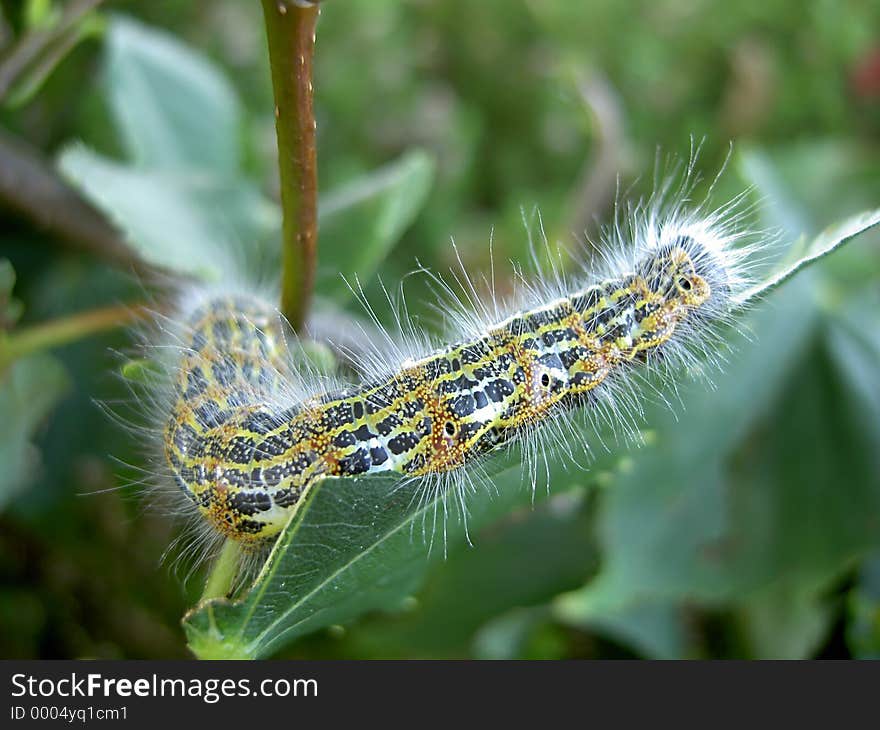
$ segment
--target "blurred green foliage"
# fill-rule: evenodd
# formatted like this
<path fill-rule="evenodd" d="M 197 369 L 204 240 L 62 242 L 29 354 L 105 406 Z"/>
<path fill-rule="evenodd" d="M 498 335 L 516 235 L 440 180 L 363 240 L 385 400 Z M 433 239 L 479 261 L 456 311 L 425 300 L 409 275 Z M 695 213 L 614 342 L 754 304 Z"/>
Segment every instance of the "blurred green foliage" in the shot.
<path fill-rule="evenodd" d="M 454 515 L 445 547 L 427 552 L 418 520 L 390 484 L 346 482 L 320 492 L 275 567 L 281 592 L 256 600 L 252 630 L 225 607 L 216 620 L 241 632 L 227 650 L 301 657 L 787 657 L 880 655 L 880 241 L 874 232 L 795 278 L 749 316 L 750 339 L 733 334 L 730 364 L 713 382 L 683 383 L 674 415 L 664 404 L 647 406 L 642 449 L 604 437 L 587 472 L 553 459 L 550 495 L 533 500 L 512 456 L 492 460 L 497 495 L 477 494 L 470 504 L 471 549 Z M 382 311 L 376 275 L 395 283 L 420 262 L 440 271 L 452 263 L 451 235 L 470 271 L 487 271 L 490 232 L 499 282 L 528 251 L 521 210 L 539 206 L 548 235 L 568 242 L 611 214 L 616 173 L 635 195 L 650 191 L 655 149 L 687 156 L 691 136 L 706 139 L 698 165 L 711 179 L 737 140 L 733 163 L 719 184 L 719 198 L 752 185 L 755 223 L 779 230 L 784 244 L 811 239 L 829 225 L 880 202 L 880 9 L 852 0 L 755 0 L 724 6 L 704 0 L 485 0 L 328 0 L 319 27 L 315 78 L 322 199 L 318 298 L 358 312 L 338 274 L 357 276 Z M 259 3 L 233 0 L 107 1 L 55 40 L 0 106 L 0 125 L 56 164 L 57 172 L 126 233 L 130 245 L 150 262 L 204 277 L 217 276 L 218 249 L 232 250 L 240 265 L 272 270 L 280 223 L 271 92 Z M 17 361 L 0 375 L 0 657 L 185 657 L 187 639 L 203 656 L 220 653 L 216 645 L 199 647 L 202 614 L 180 617 L 198 596 L 201 578 L 183 581 L 159 560 L 177 531 L 136 485 L 148 480 L 148 434 L 123 428 L 94 402 L 143 423 L 118 372 L 127 333 L 109 332 Z M 150 286 L 42 230 L 0 200 L 0 337 L 91 308 L 142 300 Z M 0 1 L 0 70 L 24 34 L 57 22 L 66 3 Z M 425 282 L 410 278 L 407 301 L 422 326 L 436 327 Z M 320 554 L 328 539 L 341 548 L 331 561 Z M 360 514 L 368 534 L 344 517 Z"/>

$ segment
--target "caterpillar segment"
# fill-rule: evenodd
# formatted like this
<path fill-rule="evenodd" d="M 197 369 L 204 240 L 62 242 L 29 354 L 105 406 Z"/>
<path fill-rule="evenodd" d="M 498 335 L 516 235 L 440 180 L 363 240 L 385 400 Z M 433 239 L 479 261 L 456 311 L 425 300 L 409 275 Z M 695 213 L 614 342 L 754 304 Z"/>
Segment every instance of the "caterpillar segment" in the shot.
<path fill-rule="evenodd" d="M 404 363 L 388 377 L 308 398 L 292 406 L 279 406 L 288 355 L 279 318 L 274 311 L 242 298 L 221 297 L 210 300 L 191 315 L 189 343 L 178 370 L 174 405 L 165 430 L 165 458 L 179 486 L 217 532 L 255 550 L 277 535 L 310 488 L 323 479 L 389 471 L 416 477 L 456 470 L 556 413 L 584 405 L 587 395 L 621 367 L 665 345 L 681 322 L 705 306 L 723 282 L 714 273 L 712 257 L 693 237 L 685 236 L 646 255 L 630 273 L 601 282 L 531 310 L 519 312 L 486 330 L 485 335 L 445 347 L 417 361 Z"/>

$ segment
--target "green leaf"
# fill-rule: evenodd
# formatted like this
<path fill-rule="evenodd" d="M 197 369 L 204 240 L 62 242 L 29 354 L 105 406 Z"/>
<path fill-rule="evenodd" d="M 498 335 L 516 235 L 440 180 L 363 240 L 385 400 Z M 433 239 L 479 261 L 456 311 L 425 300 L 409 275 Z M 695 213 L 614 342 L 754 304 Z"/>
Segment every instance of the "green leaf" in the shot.
<path fill-rule="evenodd" d="M 481 659 L 508 660 L 520 658 L 528 637 L 542 621 L 546 620 L 547 612 L 538 607 L 529 609 L 514 609 L 501 615 L 486 623 L 474 636 L 473 657 Z"/>
<path fill-rule="evenodd" d="M 760 208 L 765 224 L 772 229 L 779 229 L 792 239 L 811 232 L 812 224 L 803 205 L 792 199 L 787 181 L 782 179 L 778 168 L 761 150 L 745 148 L 737 156 L 738 167 L 743 178 L 760 192 L 762 197 Z"/>
<path fill-rule="evenodd" d="M 569 632 L 551 617 L 546 607 L 517 608 L 499 616 L 481 628 L 474 637 L 472 653 L 473 658 L 503 660 L 517 659 L 538 660 L 561 659 L 567 658 L 571 651 Z"/>
<path fill-rule="evenodd" d="M 827 349 L 841 383 L 846 387 L 854 404 L 853 415 L 860 425 L 860 429 L 873 444 L 869 451 L 874 454 L 878 469 L 880 471 L 880 291 L 869 284 L 863 290 L 859 291 L 828 317 L 826 332 Z"/>
<path fill-rule="evenodd" d="M 589 501 L 570 477 L 566 485 L 562 472 L 556 472 L 551 498 L 532 504 L 528 503 L 528 492 L 520 490 L 515 480 L 500 478 L 496 488 L 512 493 L 505 515 L 495 519 L 495 512 L 474 514 L 469 522 L 473 550 L 461 539 L 451 539 L 445 560 L 434 560 L 417 596 L 409 601 L 405 612 L 391 616 L 378 616 L 362 621 L 348 629 L 346 643 L 355 656 L 396 657 L 433 657 L 462 656 L 472 649 L 472 636 L 500 613 L 527 606 L 534 607 L 546 614 L 546 603 L 561 591 L 580 585 L 596 568 L 596 551 L 590 526 L 592 517 Z"/>
<path fill-rule="evenodd" d="M 560 617 L 577 622 L 609 620 L 609 611 L 634 611 L 644 594 L 660 600 L 694 592 L 708 598 L 726 595 L 742 583 L 717 569 L 711 546 L 726 537 L 725 525 L 719 522 L 724 495 L 719 462 L 766 410 L 772 397 L 796 361 L 818 318 L 808 277 L 784 291 L 771 309 L 756 313 L 752 326 L 757 340 L 773 346 L 742 348 L 717 378 L 718 388 L 707 396 L 704 383 L 681 388 L 685 417 L 681 423 L 662 405 L 649 410 L 648 420 L 660 435 L 615 477 L 605 510 L 603 542 L 607 559 L 599 578 L 578 594 L 568 595 L 558 606 Z M 239 602 L 216 600 L 202 603 L 184 619 L 190 645 L 197 656 L 264 656 L 297 637 L 324 626 L 343 623 L 368 610 L 395 607 L 420 581 L 426 566 L 425 550 L 411 539 L 420 521 L 438 505 L 434 501 L 417 511 L 410 506 L 411 491 L 400 490 L 397 479 L 333 479 L 316 488 L 278 541 L 265 569 L 251 591 Z M 519 470 L 514 454 L 492 478 L 499 497 L 488 506 L 475 499 L 469 503 L 473 524 L 479 525 L 511 502 L 510 481 Z M 550 456 L 551 477 L 555 493 L 572 485 L 571 478 L 563 476 L 564 464 Z M 656 644 L 659 653 L 672 644 Z M 705 522 L 705 515 L 717 515 L 714 521 Z M 655 556 L 665 555 L 659 569 Z"/>
<path fill-rule="evenodd" d="M 105 69 L 108 94 L 116 124 L 132 160 L 139 166 L 168 169 L 193 168 L 233 174 L 239 167 L 241 111 L 235 91 L 225 76 L 207 58 L 187 47 L 171 36 L 117 15 L 111 22 L 108 31 Z"/>
<path fill-rule="evenodd" d="M 787 265 L 764 281 L 743 293 L 736 302 L 741 306 L 749 305 L 766 296 L 800 271 L 829 255 L 856 237 L 880 224 L 880 209 L 859 214 L 831 227 L 815 239 L 797 261 Z"/>
<path fill-rule="evenodd" d="M 54 71 L 80 43 L 103 33 L 105 25 L 102 16 L 95 12 L 90 12 L 81 17 L 72 25 L 57 30 L 53 28 L 60 14 L 53 11 L 51 17 L 38 21 L 48 26 L 42 31 L 50 37 L 37 57 L 22 69 L 4 100 L 4 105 L 15 108 L 25 105 L 37 94 Z"/>
<path fill-rule="evenodd" d="M 217 599 L 200 603 L 183 619 L 191 650 L 201 658 L 263 657 L 296 638 L 317 629 L 346 622 L 371 609 L 395 610 L 421 583 L 431 557 L 443 557 L 445 545 L 461 544 L 464 530 L 451 500 L 448 523 L 444 526 L 444 505 L 433 498 L 418 510 L 414 505 L 417 484 L 401 488 L 401 480 L 392 476 L 326 480 L 314 489 L 279 539 L 255 585 L 239 602 Z M 525 489 L 516 451 L 491 460 L 487 466 L 494 488 L 492 493 L 481 488 L 468 502 L 468 525 L 473 531 L 531 500 L 530 490 Z M 555 494 L 577 486 L 558 460 L 551 470 Z"/>
<path fill-rule="evenodd" d="M 277 207 L 262 196 L 255 185 L 245 181 L 219 178 L 215 175 L 181 171 L 134 169 L 111 161 L 82 146 L 75 146 L 63 150 L 59 163 L 62 173 L 95 205 L 104 212 L 126 235 L 129 243 L 147 263 L 173 271 L 211 279 L 219 278 L 260 257 L 259 247 L 279 230 L 280 213 Z"/>
<path fill-rule="evenodd" d="M 23 306 L 20 300 L 13 298 L 12 293 L 16 278 L 14 269 L 10 261 L 6 259 L 0 259 L 0 340 L 3 336 L 2 330 L 11 328 L 18 320 L 22 314 Z"/>
<path fill-rule="evenodd" d="M 27 0 L 23 12 L 23 20 L 25 27 L 29 30 L 45 30 L 50 29 L 59 21 L 61 14 L 60 9 L 56 7 L 52 0 Z"/>
<path fill-rule="evenodd" d="M 877 430 L 861 426 L 849 415 L 875 403 L 879 360 L 863 347 L 864 357 L 853 357 L 860 344 L 843 342 L 837 325 L 822 318 L 816 276 L 802 276 L 773 298 L 773 306 L 760 311 L 751 326 L 755 342 L 739 351 L 717 379 L 714 393 L 685 388 L 683 416 L 678 422 L 660 412 L 647 416 L 657 426 L 658 440 L 633 458 L 634 468 L 621 474 L 606 494 L 598 522 L 605 558 L 600 576 L 582 589 L 559 599 L 556 607 L 559 618 L 580 625 L 599 625 L 649 601 L 696 601 L 711 605 L 732 601 L 739 606 L 747 652 L 755 656 L 798 657 L 809 655 L 823 638 L 830 615 L 821 595 L 859 552 L 880 541 L 871 517 L 880 511 L 880 490 L 877 486 Z M 876 215 L 856 217 L 816 239 L 793 270 L 799 272 L 876 222 Z M 873 332 L 872 325 L 853 324 L 852 332 Z M 729 463 L 738 461 L 752 466 L 733 472 Z M 764 289 L 768 292 L 781 284 L 774 277 Z M 736 459 L 737 450 L 748 448 L 747 458 Z M 829 332 L 837 334 L 833 346 L 826 345 Z"/>
<path fill-rule="evenodd" d="M 41 354 L 20 359 L 11 364 L 8 369 L 0 374 L 0 464 L 4 465 L 0 473 L 0 510 L 33 479 L 39 465 L 39 454 L 32 441 L 34 432 L 70 386 L 67 375 L 58 361 L 51 357 Z"/>
<path fill-rule="evenodd" d="M 855 140 L 829 139 L 806 139 L 774 148 L 743 147 L 737 157 L 738 167 L 743 177 L 759 194 L 756 202 L 765 225 L 780 230 L 791 239 L 804 234 L 811 238 L 830 222 L 844 219 L 858 211 L 875 207 L 880 193 L 880 183 L 876 174 L 877 158 Z"/>
<path fill-rule="evenodd" d="M 640 635 L 639 627 L 626 628 L 625 616 L 638 616 L 644 605 L 668 604 L 683 598 L 715 601 L 731 597 L 742 577 L 719 570 L 715 545 L 723 545 L 730 529 L 725 518 L 725 481 L 722 475 L 722 460 L 758 418 L 768 411 L 770 398 L 783 383 L 814 328 L 817 315 L 806 279 L 774 298 L 774 307 L 754 313 L 748 328 L 754 335 L 755 344 L 741 344 L 721 373 L 712 376 L 717 388 L 707 393 L 704 384 L 691 383 L 681 390 L 681 417 L 655 405 L 646 416 L 657 434 L 652 443 L 633 456 L 631 468 L 621 472 L 605 492 L 599 516 L 599 531 L 604 559 L 599 576 L 584 587 L 557 600 L 555 610 L 561 620 L 580 626 L 614 626 L 617 633 Z M 665 656 L 657 645 L 652 651 Z"/>
<path fill-rule="evenodd" d="M 762 570 L 752 569 L 761 587 L 744 602 L 745 634 L 751 638 L 752 656 L 801 658 L 815 652 L 828 630 L 832 607 L 826 594 L 851 570 L 859 555 L 880 545 L 876 516 L 880 511 L 880 431 L 871 419 L 871 400 L 866 400 L 862 382 L 854 381 L 841 365 L 841 357 L 863 357 L 851 348 L 841 353 L 836 318 L 826 317 L 813 346 L 805 355 L 804 364 L 785 390 L 774 418 L 766 425 L 761 442 L 750 452 L 749 467 L 743 471 L 737 490 L 750 509 L 742 514 L 742 522 L 751 524 L 752 561 L 760 561 Z M 880 389 L 880 360 L 875 353 L 864 364 L 873 366 L 872 390 Z"/>
<path fill-rule="evenodd" d="M 412 150 L 395 162 L 320 197 L 319 218 L 321 240 L 319 273 L 322 277 L 322 289 L 338 302 L 352 295 L 342 276 L 351 284 L 371 280 L 382 261 L 414 220 L 426 201 L 435 173 L 435 160 L 422 150 Z"/>
<path fill-rule="evenodd" d="M 668 659 L 691 658 L 696 653 L 689 635 L 685 612 L 676 602 L 665 600 L 641 600 L 633 602 L 617 611 L 585 616 L 580 615 L 568 616 L 569 622 L 609 637 L 631 648 L 641 656 L 654 659 Z"/>
<path fill-rule="evenodd" d="M 385 634 L 377 629 L 382 646 L 398 646 L 421 655 L 434 655 L 454 647 L 467 648 L 470 637 L 484 624 L 498 614 L 516 607 L 545 605 L 552 597 L 581 583 L 596 570 L 598 557 L 590 527 L 591 514 L 584 506 L 583 490 L 572 491 L 576 483 L 570 479 L 566 485 L 560 468 L 556 473 L 552 495 L 535 504 L 528 503 L 528 490 L 518 490 L 515 481 L 501 478 L 497 488 L 516 491 L 507 509 L 516 511 L 498 519 L 495 510 L 473 521 L 474 551 L 461 542 L 443 563 L 438 562 L 420 595 L 418 609 L 410 612 Z M 479 532 L 481 526 L 490 524 L 492 528 Z M 463 594 L 469 597 L 467 602 L 460 601 Z"/>
<path fill-rule="evenodd" d="M 156 361 L 144 358 L 138 358 L 125 361 L 120 369 L 120 374 L 128 381 L 142 385 L 147 385 L 155 382 L 162 374 L 162 369 Z"/>
<path fill-rule="evenodd" d="M 880 550 L 868 556 L 860 569 L 857 584 L 850 592 L 848 599 L 848 621 L 846 633 L 847 644 L 855 657 L 862 659 L 880 659 Z"/>
<path fill-rule="evenodd" d="M 191 650 L 201 658 L 262 657 L 284 642 L 320 627 L 341 623 L 369 609 L 395 607 L 415 586 L 427 559 L 425 551 L 414 549 L 409 528 L 414 525 L 414 511 L 410 509 L 411 491 L 400 489 L 399 479 L 364 479 L 328 480 L 311 492 L 276 545 L 256 585 L 241 602 L 233 603 L 220 599 L 205 601 L 183 619 Z"/>
<path fill-rule="evenodd" d="M 804 580 L 778 582 L 749 594 L 742 602 L 736 614 L 737 623 L 750 658 L 761 659 L 802 659 L 813 655 L 828 632 L 829 623 L 833 615 L 829 601 L 823 599 L 822 593 L 828 579 L 826 575 L 815 582 Z"/>
<path fill-rule="evenodd" d="M 605 492 L 599 526 L 604 558 L 601 574 L 583 589 L 560 599 L 557 607 L 560 618 L 579 624 L 596 621 L 647 600 L 668 600 L 684 596 L 718 600 L 725 591 L 735 590 L 736 581 L 719 571 L 711 546 L 722 542 L 729 529 L 724 520 L 725 490 L 721 461 L 744 436 L 750 426 L 770 408 L 770 399 L 787 377 L 815 326 L 816 314 L 806 279 L 775 298 L 773 307 L 755 313 L 749 326 L 756 344 L 741 346 L 714 381 L 717 387 L 708 393 L 703 384 L 690 384 L 681 391 L 682 405 L 680 418 L 663 407 L 654 407 L 647 416 L 658 434 L 652 443 L 634 456 L 632 468 L 623 472 Z"/>

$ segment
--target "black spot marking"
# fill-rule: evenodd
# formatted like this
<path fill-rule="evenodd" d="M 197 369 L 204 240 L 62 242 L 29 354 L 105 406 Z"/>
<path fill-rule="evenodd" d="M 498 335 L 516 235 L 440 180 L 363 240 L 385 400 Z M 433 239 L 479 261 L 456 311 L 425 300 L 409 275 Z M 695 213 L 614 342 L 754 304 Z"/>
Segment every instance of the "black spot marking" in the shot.
<path fill-rule="evenodd" d="M 563 370 L 564 369 L 563 361 L 559 355 L 555 353 L 548 353 L 539 357 L 538 361 L 541 365 L 550 369 L 554 369 Z"/>
<path fill-rule="evenodd" d="M 521 317 L 517 317 L 508 323 L 506 330 L 512 337 L 518 338 L 529 331 L 525 320 Z"/>
<path fill-rule="evenodd" d="M 479 385 L 479 381 L 470 379 L 466 375 L 462 374 L 458 378 L 441 383 L 438 390 L 442 393 L 447 394 L 457 393 L 465 390 L 469 390 Z"/>
<path fill-rule="evenodd" d="M 460 425 L 459 438 L 463 441 L 468 441 L 473 439 L 481 430 L 485 426 L 479 422 L 473 422 L 471 423 L 463 423 Z"/>
<path fill-rule="evenodd" d="M 193 414 L 200 426 L 205 429 L 212 429 L 221 425 L 227 421 L 231 415 L 231 411 L 218 408 L 216 404 L 208 402 L 201 405 L 193 409 Z"/>
<path fill-rule="evenodd" d="M 251 492 L 245 491 L 241 491 L 233 495 L 231 501 L 231 505 L 234 510 L 246 515 L 253 515 L 259 512 L 268 511 L 272 506 L 272 501 L 268 494 L 258 491 Z"/>
<path fill-rule="evenodd" d="M 364 424 L 359 427 L 353 433 L 356 439 L 361 442 L 366 441 L 377 436 L 377 434 L 371 432 L 369 428 Z"/>
<path fill-rule="evenodd" d="M 198 433 L 192 427 L 187 424 L 181 424 L 175 429 L 172 437 L 172 441 L 180 453 L 184 455 L 188 454 L 192 445 L 200 438 Z"/>
<path fill-rule="evenodd" d="M 495 402 L 501 402 L 508 396 L 512 395 L 515 390 L 514 385 L 508 381 L 503 379 L 497 379 L 487 383 L 484 389 L 488 398 Z"/>
<path fill-rule="evenodd" d="M 578 313 L 583 314 L 597 306 L 601 296 L 601 290 L 597 287 L 589 289 L 583 293 L 575 296 L 570 300 L 571 307 Z"/>
<path fill-rule="evenodd" d="M 422 469 L 426 463 L 426 457 L 420 453 L 415 455 L 413 459 L 403 465 L 402 469 L 406 473 L 410 473 Z"/>
<path fill-rule="evenodd" d="M 324 412 L 324 416 L 328 428 L 333 429 L 339 428 L 355 421 L 352 404 L 344 401 L 336 405 L 328 407 Z"/>
<path fill-rule="evenodd" d="M 275 429 L 280 423 L 274 415 L 268 412 L 262 411 L 257 411 L 247 415 L 242 421 L 242 428 L 257 434 L 264 435 Z"/>
<path fill-rule="evenodd" d="M 473 393 L 476 405 L 476 408 L 481 409 L 488 405 L 488 399 L 485 393 L 482 390 L 478 390 Z"/>
<path fill-rule="evenodd" d="M 350 431 L 343 431 L 335 436 L 332 443 L 336 448 L 343 448 L 353 446 L 357 441 L 355 435 Z"/>
<path fill-rule="evenodd" d="M 249 404 L 252 400 L 252 394 L 245 390 L 240 389 L 231 391 L 227 394 L 226 399 L 227 407 L 234 408 Z"/>
<path fill-rule="evenodd" d="M 417 446 L 420 440 L 419 436 L 415 433 L 411 432 L 405 432 L 394 437 L 388 441 L 388 447 L 393 454 L 398 455 L 411 450 Z"/>
<path fill-rule="evenodd" d="M 235 381 L 237 373 L 237 366 L 229 360 L 224 358 L 221 362 L 216 362 L 212 363 L 212 372 L 215 379 L 222 388 L 227 388 Z"/>
<path fill-rule="evenodd" d="M 487 353 L 484 343 L 480 342 L 465 346 L 460 351 L 461 362 L 466 365 L 480 363 L 484 358 Z"/>
<path fill-rule="evenodd" d="M 296 504 L 299 500 L 302 492 L 298 489 L 290 488 L 283 488 L 275 492 L 273 496 L 276 505 L 282 508 L 286 508 Z"/>
<path fill-rule="evenodd" d="M 314 463 L 316 457 L 313 452 L 308 452 L 304 453 L 300 453 L 286 460 L 282 463 L 267 467 L 262 470 L 262 482 L 268 487 L 276 487 L 286 479 L 299 476 Z"/>
<path fill-rule="evenodd" d="M 229 325 L 226 320 L 221 318 L 222 319 L 216 319 L 212 324 L 212 332 L 215 339 L 220 342 L 225 342 L 230 339 L 231 333 Z"/>
<path fill-rule="evenodd" d="M 199 366 L 194 366 L 187 374 L 187 387 L 184 396 L 188 399 L 193 399 L 204 393 L 208 386 L 208 382 Z"/>
<path fill-rule="evenodd" d="M 402 416 L 407 419 L 411 419 L 415 417 L 423 411 L 425 406 L 424 399 L 418 398 L 413 400 L 404 402 L 401 411 Z"/>
<path fill-rule="evenodd" d="M 402 423 L 401 419 L 396 414 L 391 414 L 385 419 L 377 423 L 376 426 L 377 430 L 381 436 L 386 437 L 392 433 L 394 429 L 398 428 Z"/>
<path fill-rule="evenodd" d="M 254 461 L 260 461 L 281 456 L 293 447 L 293 441 L 292 434 L 288 429 L 283 432 L 271 435 L 261 441 L 257 442 L 256 451 L 254 457 Z"/>
<path fill-rule="evenodd" d="M 473 413 L 476 407 L 476 401 L 474 395 L 462 395 L 457 397 L 456 397 L 450 402 L 449 407 L 453 414 L 461 418 L 465 417 Z M 452 435 L 454 434 L 454 427 Z"/>
<path fill-rule="evenodd" d="M 636 323 L 641 323 L 642 320 L 654 313 L 660 308 L 656 303 L 649 303 L 637 308 L 634 313 L 634 319 Z"/>
<path fill-rule="evenodd" d="M 236 530 L 241 533 L 253 534 L 257 534 L 262 531 L 264 524 L 255 520 L 241 519 L 236 526 Z"/>
<path fill-rule="evenodd" d="M 530 331 L 535 331 L 547 325 L 555 322 L 554 313 L 551 311 L 540 311 L 526 315 L 526 318 L 528 325 Z"/>
<path fill-rule="evenodd" d="M 587 349 L 579 345 L 560 353 L 559 356 L 562 364 L 566 370 L 570 370 L 573 365 L 582 359 L 586 359 L 588 355 Z"/>
<path fill-rule="evenodd" d="M 255 443 L 252 438 L 243 436 L 234 436 L 230 441 L 226 459 L 232 463 L 241 464 L 247 464 L 251 462 L 253 458 L 255 450 Z"/>
<path fill-rule="evenodd" d="M 425 376 L 430 381 L 436 380 L 443 375 L 447 374 L 453 370 L 453 364 L 456 360 L 451 361 L 444 356 L 440 356 L 428 361 L 425 365 Z"/>
<path fill-rule="evenodd" d="M 351 476 L 367 472 L 371 465 L 370 455 L 366 448 L 360 448 L 351 455 L 344 457 L 339 460 L 340 474 Z"/>
<path fill-rule="evenodd" d="M 206 337 L 204 333 L 200 331 L 194 332 L 192 337 L 191 344 L 192 349 L 198 352 L 202 352 L 207 343 Z"/>
<path fill-rule="evenodd" d="M 582 371 L 574 374 L 571 380 L 571 383 L 573 387 L 585 386 L 595 382 L 597 378 L 595 373 Z"/>

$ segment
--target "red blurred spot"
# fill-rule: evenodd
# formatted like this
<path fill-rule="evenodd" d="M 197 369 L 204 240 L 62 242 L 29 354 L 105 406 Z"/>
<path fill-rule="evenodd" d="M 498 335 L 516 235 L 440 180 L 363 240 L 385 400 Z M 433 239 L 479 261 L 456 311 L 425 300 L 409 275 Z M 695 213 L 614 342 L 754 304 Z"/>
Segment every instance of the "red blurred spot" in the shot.
<path fill-rule="evenodd" d="M 854 66 L 851 73 L 851 80 L 852 88 L 859 97 L 866 98 L 873 98 L 880 97 L 880 48 L 875 48 L 864 55 Z"/>

